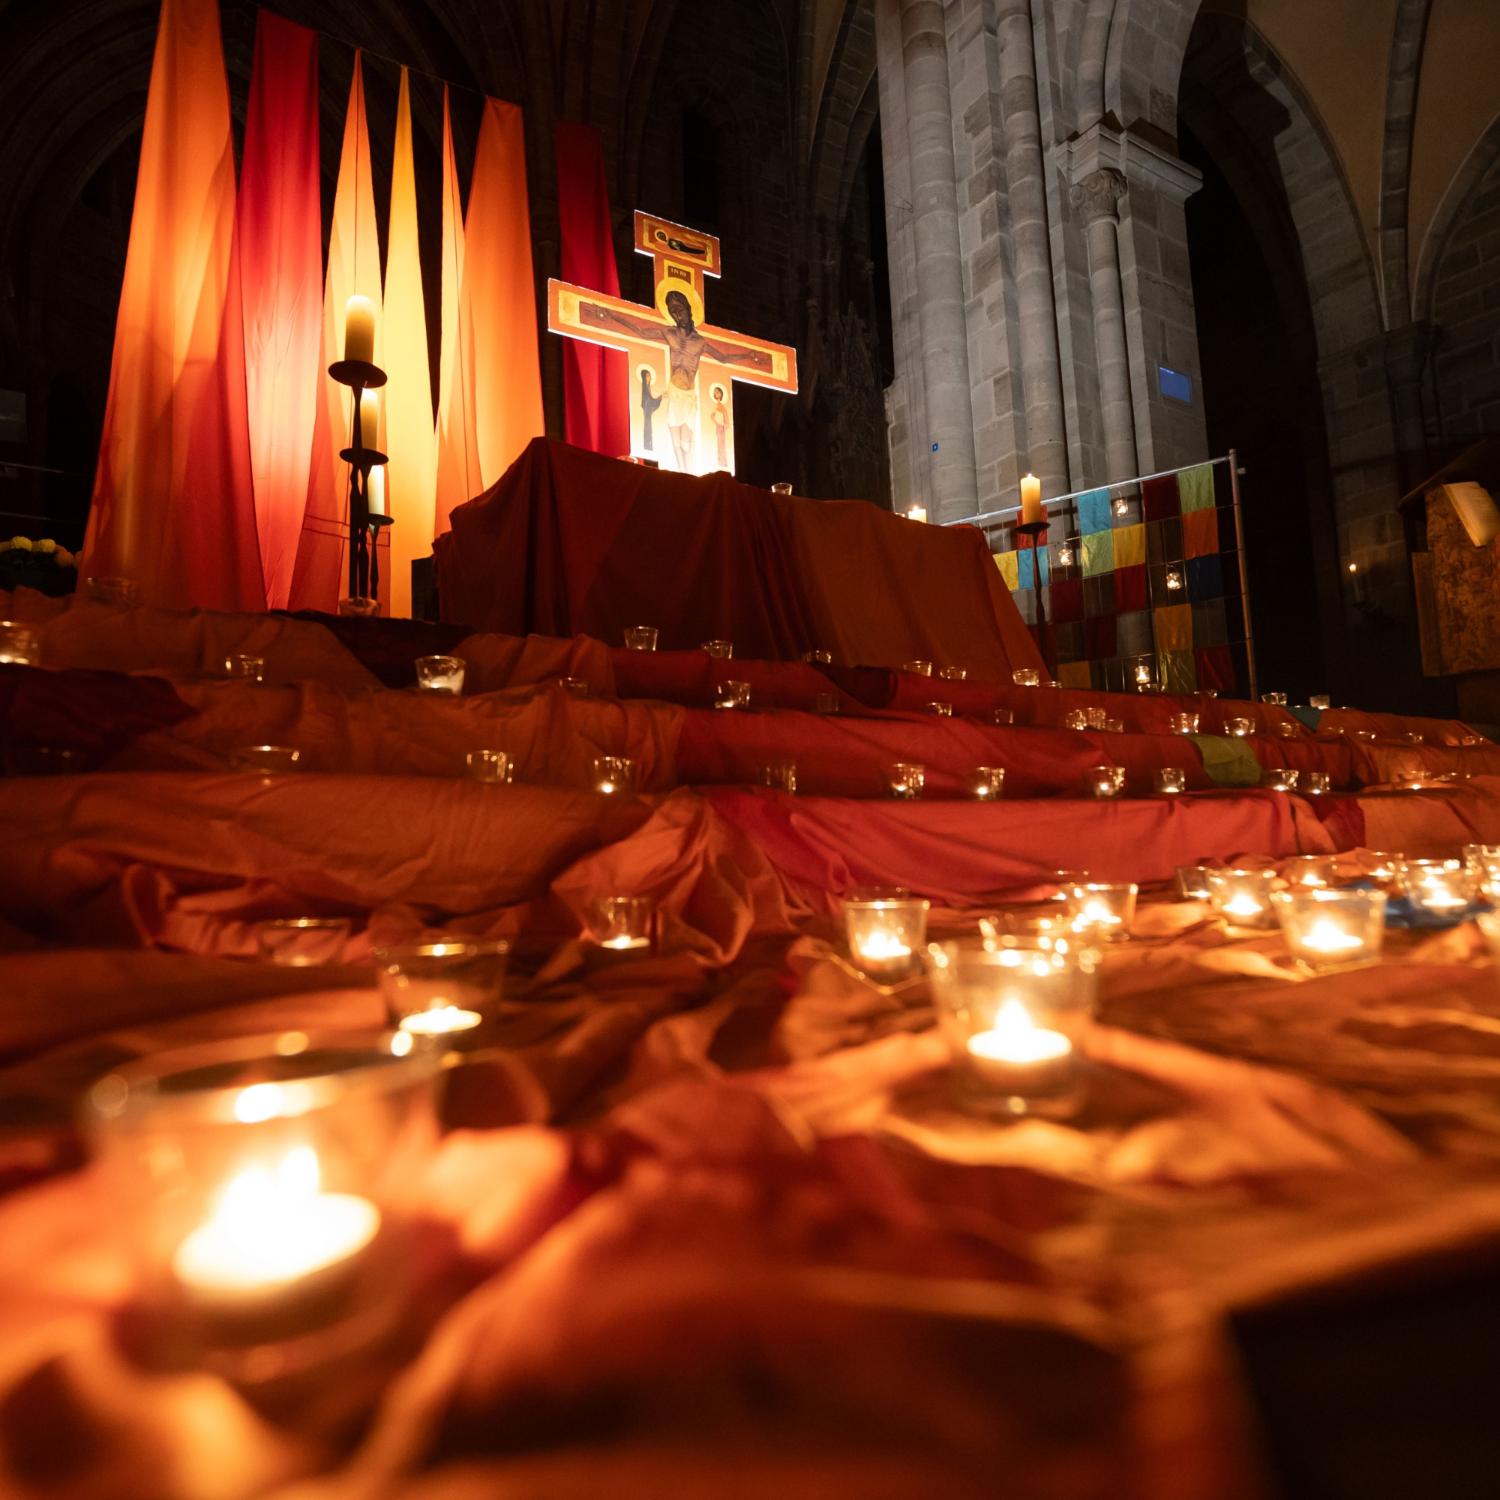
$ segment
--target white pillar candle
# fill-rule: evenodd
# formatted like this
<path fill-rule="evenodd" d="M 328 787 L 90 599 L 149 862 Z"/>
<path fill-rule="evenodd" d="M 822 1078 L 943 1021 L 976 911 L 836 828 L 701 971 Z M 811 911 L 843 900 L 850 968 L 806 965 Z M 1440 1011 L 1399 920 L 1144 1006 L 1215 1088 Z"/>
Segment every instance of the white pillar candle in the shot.
<path fill-rule="evenodd" d="M 1034 474 L 1028 473 L 1020 481 L 1021 509 L 1021 520 L 1023 525 L 1037 524 L 1045 520 L 1041 500 L 1041 485 L 1039 480 Z"/>
<path fill-rule="evenodd" d="M 376 314 L 373 302 L 365 296 L 357 294 L 350 297 L 346 304 L 346 314 L 344 348 L 344 360 L 373 364 L 375 359 Z"/>

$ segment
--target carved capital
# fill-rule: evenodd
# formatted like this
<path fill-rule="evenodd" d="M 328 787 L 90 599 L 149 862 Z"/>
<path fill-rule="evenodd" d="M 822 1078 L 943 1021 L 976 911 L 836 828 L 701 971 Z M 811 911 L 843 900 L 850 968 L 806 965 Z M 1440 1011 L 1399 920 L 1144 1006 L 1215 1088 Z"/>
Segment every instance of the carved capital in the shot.
<path fill-rule="evenodd" d="M 1070 202 L 1079 212 L 1086 226 L 1103 220 L 1116 218 L 1118 202 L 1127 192 L 1127 181 L 1122 173 L 1111 168 L 1100 168 L 1089 173 L 1070 189 Z"/>

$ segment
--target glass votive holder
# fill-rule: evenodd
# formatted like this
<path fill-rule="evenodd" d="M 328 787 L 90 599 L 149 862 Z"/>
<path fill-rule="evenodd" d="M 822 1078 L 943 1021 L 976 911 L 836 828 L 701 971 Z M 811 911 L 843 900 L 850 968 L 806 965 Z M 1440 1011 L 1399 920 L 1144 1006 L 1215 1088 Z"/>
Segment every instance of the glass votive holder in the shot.
<path fill-rule="evenodd" d="M 378 984 L 394 1027 L 418 1037 L 442 1037 L 473 1030 L 482 1024 L 499 999 L 511 944 L 503 940 L 457 940 L 377 948 L 374 953 Z"/>
<path fill-rule="evenodd" d="M 1262 788 L 1284 792 L 1292 791 L 1297 786 L 1299 775 L 1298 770 L 1282 767 L 1276 767 L 1263 770 L 1260 783 Z"/>
<path fill-rule="evenodd" d="M 1500 859 L 1500 845 L 1495 846 L 1477 843 L 1463 845 L 1461 853 L 1465 871 L 1471 881 L 1477 881 L 1484 875 L 1489 862 Z"/>
<path fill-rule="evenodd" d="M 794 795 L 797 790 L 797 763 L 793 760 L 775 760 L 763 764 L 761 768 L 761 783 L 770 789 Z"/>
<path fill-rule="evenodd" d="M 1332 789 L 1331 773 L 1325 771 L 1307 770 L 1302 773 L 1300 780 L 1300 789 L 1305 795 L 1316 796 L 1328 794 Z"/>
<path fill-rule="evenodd" d="M 1198 732 L 1200 717 L 1197 712 L 1174 712 L 1169 716 L 1168 725 L 1170 732 L 1178 734 L 1194 734 Z"/>
<path fill-rule="evenodd" d="M 1361 743 L 1371 743 L 1377 738 L 1373 730 L 1353 728 L 1355 729 L 1345 729 L 1343 733 L 1345 737 Z"/>
<path fill-rule="evenodd" d="M 572 676 L 565 676 L 558 680 L 564 692 L 569 696 L 576 699 L 587 699 L 590 695 L 590 688 L 586 679 Z"/>
<path fill-rule="evenodd" d="M 816 648 L 803 652 L 801 659 L 804 663 L 812 664 L 831 665 L 833 660 L 831 651 L 820 648 Z"/>
<path fill-rule="evenodd" d="M 961 681 L 966 680 L 968 674 L 965 668 L 953 666 L 946 666 L 940 669 L 939 676 L 942 680 L 955 681 Z"/>
<path fill-rule="evenodd" d="M 1331 709 L 1331 697 L 1327 694 L 1314 694 L 1309 697 L 1309 706 L 1316 710 L 1325 711 Z"/>
<path fill-rule="evenodd" d="M 614 895 L 596 899 L 590 904 L 589 938 L 598 947 L 612 952 L 645 951 L 651 948 L 655 903 L 648 896 Z"/>
<path fill-rule="evenodd" d="M 340 617 L 351 618 L 372 618 L 377 614 L 379 606 L 378 599 L 361 597 L 345 596 L 338 601 L 337 613 Z"/>
<path fill-rule="evenodd" d="M 1381 956 L 1387 898 L 1385 892 L 1364 890 L 1303 889 L 1272 892 L 1271 903 L 1290 953 L 1300 966 L 1316 971 L 1371 962 Z"/>
<path fill-rule="evenodd" d="M 720 709 L 741 709 L 747 707 L 750 701 L 751 686 L 749 682 L 738 680 L 727 680 L 716 684 L 714 691 L 714 707 Z"/>
<path fill-rule="evenodd" d="M 1224 733 L 1230 737 L 1249 737 L 1253 730 L 1253 722 L 1250 718 L 1241 716 L 1229 716 L 1224 721 Z"/>
<path fill-rule="evenodd" d="M 1208 900 L 1210 895 L 1207 877 L 1208 867 L 1199 865 L 1177 867 L 1175 871 L 1175 884 L 1178 895 L 1185 900 Z"/>
<path fill-rule="evenodd" d="M 1209 867 L 1206 873 L 1209 900 L 1215 912 L 1233 926 L 1255 928 L 1269 927 L 1274 920 L 1270 899 L 1276 877 L 1275 870 L 1228 867 Z"/>
<path fill-rule="evenodd" d="M 1109 720 L 1109 716 L 1104 708 L 1096 707 L 1090 707 L 1085 710 L 1087 724 L 1089 728 L 1098 731 L 1106 730 Z"/>
<path fill-rule="evenodd" d="M 1090 950 L 1052 945 L 968 941 L 931 944 L 925 961 L 938 1023 L 953 1055 L 953 1091 L 960 1104 L 984 1114 L 1012 1118 L 1034 1113 L 1064 1115 L 1076 1109 L 1082 1098 L 1082 1058 L 1097 999 L 1096 957 Z"/>
<path fill-rule="evenodd" d="M 1453 917 L 1465 912 L 1471 903 L 1470 884 L 1462 859 L 1401 859 L 1397 871 L 1397 883 L 1400 892 L 1415 913 L 1436 917 Z"/>
<path fill-rule="evenodd" d="M 286 773 L 297 770 L 300 760 L 300 750 L 292 747 L 271 745 L 242 746 L 230 755 L 231 770 L 257 772 L 265 776 Z"/>
<path fill-rule="evenodd" d="M 1014 669 L 1012 675 L 1013 683 L 1018 686 L 1029 687 L 1039 686 L 1041 679 L 1039 671 L 1034 668 L 1024 667 Z"/>
<path fill-rule="evenodd" d="M 1014 722 L 1014 710 L 1004 707 L 1000 707 L 993 710 L 991 716 L 991 722 L 998 726 L 1012 726 Z"/>
<path fill-rule="evenodd" d="M 512 780 L 513 768 L 509 753 L 498 749 L 480 748 L 466 752 L 466 766 L 468 777 L 472 780 L 486 785 L 507 784 Z"/>
<path fill-rule="evenodd" d="M 715 639 L 704 642 L 701 649 L 712 659 L 725 660 L 731 659 L 733 655 L 733 643 L 727 640 Z"/>
<path fill-rule="evenodd" d="M 87 597 L 93 602 L 119 607 L 136 606 L 140 601 L 140 588 L 135 580 L 120 576 L 91 576 L 86 579 Z"/>
<path fill-rule="evenodd" d="M 1161 767 L 1155 773 L 1155 791 L 1162 794 L 1178 794 L 1186 791 L 1186 773 L 1184 768 L 1176 767 Z"/>
<path fill-rule="evenodd" d="M 291 1033 L 155 1054 L 98 1080 L 83 1111 L 102 1180 L 112 1199 L 100 1228 L 131 1260 L 133 1272 L 127 1303 L 133 1335 L 156 1342 L 174 1361 L 261 1388 L 379 1346 L 396 1327 L 414 1249 L 403 1208 L 438 1139 L 432 1086 L 440 1055 L 405 1035 Z"/>
<path fill-rule="evenodd" d="M 925 943 L 929 904 L 925 899 L 911 897 L 903 892 L 856 893 L 844 902 L 845 932 L 851 960 L 860 971 L 875 979 L 895 979 L 910 973 Z"/>
<path fill-rule="evenodd" d="M 1072 930 L 1078 935 L 1099 940 L 1127 939 L 1134 918 L 1139 887 L 1134 883 L 1087 882 L 1073 886 L 1068 893 L 1067 910 Z"/>
<path fill-rule="evenodd" d="M 592 787 L 596 792 L 607 795 L 631 793 L 635 788 L 636 768 L 634 761 L 626 757 L 605 755 L 594 758 L 592 762 Z"/>
<path fill-rule="evenodd" d="M 320 967 L 340 962 L 353 923 L 347 918 L 302 918 L 264 921 L 256 924 L 256 942 L 260 958 L 277 966 L 292 967 Z"/>
<path fill-rule="evenodd" d="M 1086 712 L 1080 709 L 1071 709 L 1064 712 L 1061 723 L 1063 728 L 1076 731 L 1082 731 L 1088 729 L 1088 722 Z"/>
<path fill-rule="evenodd" d="M 226 657 L 224 663 L 224 673 L 226 677 L 260 683 L 264 681 L 265 659 L 257 655 L 235 654 Z"/>
<path fill-rule="evenodd" d="M 1278 720 L 1272 725 L 1274 736 L 1285 739 L 1299 738 L 1301 730 L 1297 724 L 1288 720 Z"/>
<path fill-rule="evenodd" d="M 1364 858 L 1369 867 L 1365 872 L 1365 878 L 1373 881 L 1392 892 L 1399 891 L 1399 873 L 1402 860 L 1401 856 L 1380 851 L 1369 851 Z"/>
<path fill-rule="evenodd" d="M 792 482 L 786 481 L 777 481 L 772 483 L 771 488 L 771 492 L 779 495 L 790 495 L 794 492 Z"/>
<path fill-rule="evenodd" d="M 908 661 L 902 664 L 901 670 L 920 676 L 931 677 L 933 670 L 933 663 L 928 660 L 917 659 Z"/>
<path fill-rule="evenodd" d="M 969 778 L 970 795 L 977 801 L 991 801 L 1001 799 L 1006 771 L 1003 767 L 980 766 L 974 769 Z"/>
<path fill-rule="evenodd" d="M 1084 774 L 1083 789 L 1086 795 L 1096 798 L 1107 799 L 1118 797 L 1124 789 L 1124 768 L 1106 765 L 1099 765 L 1088 769 Z"/>
<path fill-rule="evenodd" d="M 1330 856 L 1297 856 L 1285 860 L 1281 867 L 1281 876 L 1292 888 L 1328 888 L 1336 882 L 1336 860 Z"/>
<path fill-rule="evenodd" d="M 1125 729 L 1124 721 L 1116 717 L 1107 717 L 1103 727 L 1105 732 L 1114 733 L 1123 733 Z"/>
<path fill-rule="evenodd" d="M 839 700 L 837 694 L 824 692 L 816 695 L 814 701 L 814 711 L 821 715 L 833 715 L 839 712 Z"/>
<path fill-rule="evenodd" d="M 925 783 L 925 766 L 913 763 L 893 763 L 887 769 L 887 785 L 890 796 L 898 800 L 915 800 L 921 796 Z"/>
<path fill-rule="evenodd" d="M 1269 705 L 1285 706 L 1287 702 L 1287 696 L 1285 692 L 1263 692 L 1261 696 L 1261 701 Z"/>
<path fill-rule="evenodd" d="M 658 628 L 645 625 L 626 626 L 623 631 L 624 648 L 634 651 L 654 652 L 657 648 Z"/>
<path fill-rule="evenodd" d="M 0 663 L 34 666 L 40 662 L 40 633 L 35 626 L 21 622 L 0 620 Z"/>
<path fill-rule="evenodd" d="M 927 711 L 935 716 L 942 717 L 953 717 L 953 704 L 945 702 L 933 701 L 925 705 Z"/>
<path fill-rule="evenodd" d="M 465 674 L 465 662 L 460 658 L 449 656 L 424 656 L 416 659 L 415 664 L 418 688 L 423 691 L 456 696 L 462 693 Z"/>
<path fill-rule="evenodd" d="M 1415 731 L 1408 731 L 1399 736 L 1403 743 L 1414 745 L 1420 745 L 1425 743 L 1425 734 Z"/>
<path fill-rule="evenodd" d="M 1475 920 L 1488 945 L 1492 960 L 1500 964 L 1500 911 L 1481 911 L 1476 913 Z"/>

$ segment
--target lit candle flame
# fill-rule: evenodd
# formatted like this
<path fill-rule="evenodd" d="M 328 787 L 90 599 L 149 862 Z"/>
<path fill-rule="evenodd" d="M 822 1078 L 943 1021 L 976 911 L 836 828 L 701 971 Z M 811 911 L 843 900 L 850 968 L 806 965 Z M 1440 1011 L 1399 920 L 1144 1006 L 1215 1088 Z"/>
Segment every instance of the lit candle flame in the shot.
<path fill-rule="evenodd" d="M 1358 936 L 1349 932 L 1329 917 L 1320 917 L 1300 940 L 1302 947 L 1316 952 L 1328 955 L 1351 952 L 1365 946 Z"/>

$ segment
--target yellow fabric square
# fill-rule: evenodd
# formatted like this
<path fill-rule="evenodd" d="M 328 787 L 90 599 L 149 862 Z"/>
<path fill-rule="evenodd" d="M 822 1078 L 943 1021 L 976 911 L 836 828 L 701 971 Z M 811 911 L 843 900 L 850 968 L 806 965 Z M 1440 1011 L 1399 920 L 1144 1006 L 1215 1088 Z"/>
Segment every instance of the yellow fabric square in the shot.
<path fill-rule="evenodd" d="M 1077 662 L 1063 663 L 1058 666 L 1058 680 L 1064 688 L 1079 689 L 1092 689 L 1090 665 L 1086 660 Z"/>
<path fill-rule="evenodd" d="M 1192 650 L 1192 608 L 1190 603 L 1163 607 L 1155 610 L 1156 643 L 1158 652 L 1187 651 Z"/>
<path fill-rule="evenodd" d="M 1002 553 L 992 554 L 995 562 L 1008 588 L 1013 592 L 1017 591 L 1019 579 L 1017 554 L 1014 550 Z"/>
<path fill-rule="evenodd" d="M 1146 559 L 1146 547 L 1145 524 L 1140 523 L 1114 529 L 1114 567 L 1118 569 L 1144 563 Z"/>

